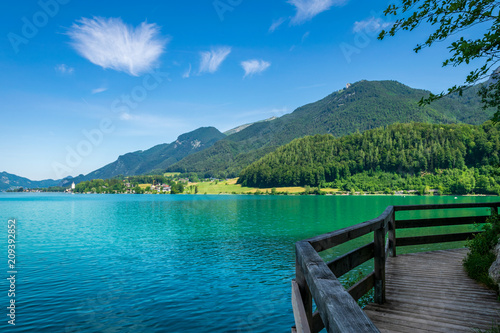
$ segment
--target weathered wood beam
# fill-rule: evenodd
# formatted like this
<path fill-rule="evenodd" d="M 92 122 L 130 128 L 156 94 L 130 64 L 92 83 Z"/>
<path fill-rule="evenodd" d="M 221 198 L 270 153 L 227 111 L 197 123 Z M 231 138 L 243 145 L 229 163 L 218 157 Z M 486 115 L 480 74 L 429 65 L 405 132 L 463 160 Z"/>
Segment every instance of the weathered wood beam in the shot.
<path fill-rule="evenodd" d="M 326 328 L 329 333 L 342 332 L 380 332 L 359 307 L 356 302 L 349 294 L 330 270 L 312 246 L 306 241 L 296 242 L 296 251 L 298 258 L 298 263 L 301 267 L 314 299 L 316 303 L 322 320 Z"/>
<path fill-rule="evenodd" d="M 464 208 L 483 208 L 500 207 L 500 202 L 495 202 L 493 203 L 472 203 L 450 204 L 439 204 L 417 205 L 404 205 L 394 206 L 395 211 L 402 211 L 425 210 L 443 209 Z"/>
<path fill-rule="evenodd" d="M 295 329 L 297 333 L 312 333 L 309 326 L 310 324 L 306 315 L 306 310 L 303 303 L 300 292 L 299 287 L 295 280 L 292 280 L 292 306 L 295 322 Z"/>
<path fill-rule="evenodd" d="M 374 257 L 374 244 L 372 241 L 371 243 L 351 251 L 346 254 L 339 257 L 327 263 L 327 265 L 335 276 L 338 278 L 360 265 Z"/>
<path fill-rule="evenodd" d="M 464 225 L 478 223 L 485 223 L 488 216 L 469 216 L 465 217 L 438 218 L 428 219 L 420 219 L 404 220 L 400 220 L 396 221 L 396 229 L 416 228 L 429 227 L 441 226 Z"/>
<path fill-rule="evenodd" d="M 440 243 L 460 241 L 464 241 L 473 237 L 474 235 L 480 232 L 468 232 L 466 233 L 458 233 L 450 234 L 434 235 L 411 237 L 405 237 L 397 238 L 397 246 L 406 246 L 428 244 Z"/>
<path fill-rule="evenodd" d="M 361 280 L 349 288 L 348 292 L 356 301 L 358 300 L 367 293 L 374 287 L 375 279 L 375 274 L 376 273 L 372 272 Z"/>
<path fill-rule="evenodd" d="M 374 219 L 355 225 L 308 239 L 306 241 L 310 243 L 317 252 L 320 252 L 354 239 L 358 238 L 378 229 L 386 223 L 390 218 L 391 214 L 393 211 L 393 207 L 389 206 L 380 216 Z"/>
<path fill-rule="evenodd" d="M 312 299 L 312 295 L 306 280 L 304 273 L 300 264 L 298 261 L 299 255 L 296 251 L 296 278 L 295 280 L 300 292 L 302 302 L 308 323 L 311 325 L 313 311 L 312 310 L 313 303 Z"/>
<path fill-rule="evenodd" d="M 375 282 L 374 301 L 379 304 L 383 304 L 385 301 L 385 273 L 386 255 L 385 244 L 386 227 L 378 228 L 374 233 L 374 244 L 375 248 L 374 257 L 374 276 Z"/>

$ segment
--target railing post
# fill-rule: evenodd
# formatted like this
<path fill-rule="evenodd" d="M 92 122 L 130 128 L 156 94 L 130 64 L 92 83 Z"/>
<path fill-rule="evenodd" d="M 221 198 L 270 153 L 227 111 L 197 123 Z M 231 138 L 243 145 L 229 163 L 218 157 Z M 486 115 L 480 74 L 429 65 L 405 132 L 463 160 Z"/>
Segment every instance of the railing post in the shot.
<path fill-rule="evenodd" d="M 493 206 L 489 208 L 491 208 L 491 215 L 496 215 L 494 214 L 498 215 L 498 208 L 497 206 Z"/>
<path fill-rule="evenodd" d="M 374 271 L 375 275 L 374 292 L 374 301 L 379 304 L 383 304 L 385 301 L 385 264 L 386 260 L 385 255 L 385 237 L 387 224 L 384 223 L 380 228 L 374 231 Z"/>
<path fill-rule="evenodd" d="M 304 307 L 306 314 L 307 321 L 310 329 L 312 325 L 312 295 L 308 286 L 304 275 L 301 267 L 297 259 L 298 253 L 296 253 L 296 282 L 299 288 Z"/>
<path fill-rule="evenodd" d="M 389 234 L 388 232 L 389 242 L 390 256 L 392 257 L 396 257 L 397 253 L 396 252 L 396 227 L 395 212 L 393 209 L 391 216 L 391 218 L 388 225 L 389 227 Z"/>

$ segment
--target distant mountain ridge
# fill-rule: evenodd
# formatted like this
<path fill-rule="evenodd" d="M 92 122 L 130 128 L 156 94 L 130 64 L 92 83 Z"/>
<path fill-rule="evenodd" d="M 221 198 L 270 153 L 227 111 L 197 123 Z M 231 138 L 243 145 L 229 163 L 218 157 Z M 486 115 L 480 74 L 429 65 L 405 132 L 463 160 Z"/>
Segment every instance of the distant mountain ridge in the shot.
<path fill-rule="evenodd" d="M 180 135 L 177 140 L 169 144 L 161 144 L 144 151 L 139 151 L 126 154 L 118 157 L 116 161 L 109 164 L 84 176 L 84 180 L 97 179 L 108 179 L 119 175 L 130 176 L 139 175 L 152 172 L 158 170 L 161 172 L 171 165 L 179 161 L 185 157 L 210 147 L 216 142 L 226 137 L 226 136 L 214 127 L 202 127 L 191 132 Z"/>
<path fill-rule="evenodd" d="M 117 160 L 105 166 L 86 175 L 80 175 L 74 178 L 70 177 L 58 180 L 54 180 L 32 181 L 26 178 L 4 172 L 0 174 L 0 190 L 4 190 L 13 189 L 21 187 L 28 188 L 45 188 L 53 186 L 68 186 L 73 182 L 78 183 L 86 180 L 97 179 L 106 179 L 115 177 L 119 175 L 129 176 L 155 172 L 161 173 L 170 165 L 189 155 L 210 147 L 216 142 L 226 136 L 214 127 L 202 127 L 191 132 L 180 135 L 175 141 L 169 144 L 161 144 L 144 151 L 138 151 L 119 156 Z"/>
<path fill-rule="evenodd" d="M 167 168 L 168 171 L 195 172 L 217 177 L 236 177 L 242 169 L 280 146 L 302 136 L 320 134 L 331 134 L 338 137 L 352 133 L 389 125 L 398 122 L 416 122 L 449 124 L 456 123 L 480 124 L 489 119 L 494 112 L 490 110 L 482 110 L 479 97 L 473 89 L 464 92 L 463 96 L 453 95 L 422 107 L 417 104 L 422 97 L 429 95 L 428 91 L 411 88 L 396 81 L 361 81 L 353 84 L 348 88 L 337 91 L 318 101 L 298 108 L 292 113 L 268 122 L 256 123 L 219 141 L 208 149 L 189 156 Z"/>
<path fill-rule="evenodd" d="M 61 180 L 56 180 L 50 179 L 38 181 L 33 181 L 27 178 L 19 176 L 5 172 L 0 172 L 0 190 L 4 191 L 5 190 L 13 189 L 22 187 L 25 188 L 45 188 L 55 186 L 60 186 L 65 179 Z"/>

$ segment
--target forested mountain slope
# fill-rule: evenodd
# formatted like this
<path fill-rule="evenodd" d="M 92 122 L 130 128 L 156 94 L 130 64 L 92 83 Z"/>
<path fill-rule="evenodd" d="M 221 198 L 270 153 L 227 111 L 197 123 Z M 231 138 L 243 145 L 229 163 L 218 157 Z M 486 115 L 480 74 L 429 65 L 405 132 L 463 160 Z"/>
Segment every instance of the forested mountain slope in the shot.
<path fill-rule="evenodd" d="M 465 122 L 478 125 L 489 119 L 494 111 L 482 109 L 479 98 L 473 91 L 466 91 L 462 97 L 456 96 L 448 97 L 429 105 L 422 107 L 418 106 L 418 102 L 428 91 L 413 89 L 395 81 L 360 81 L 345 89 L 335 92 L 321 100 L 298 108 L 292 113 L 271 121 L 254 124 L 217 142 L 210 148 L 189 156 L 167 168 L 168 171 L 195 172 L 208 176 L 230 177 L 238 175 L 243 168 L 280 146 L 305 135 L 325 134 L 329 133 L 336 137 L 400 122 L 452 123 Z"/>
<path fill-rule="evenodd" d="M 500 131 L 490 121 L 482 125 L 468 125 L 464 124 L 440 125 L 420 123 L 398 124 L 354 134 L 335 139 L 332 135 L 322 135 L 310 136 L 294 140 L 290 143 L 281 147 L 244 169 L 240 175 L 239 181 L 242 185 L 263 187 L 309 185 L 315 186 L 345 178 L 368 171 L 378 171 L 402 175 L 422 175 L 428 173 L 438 173 L 445 169 L 453 169 L 464 170 L 468 168 L 488 168 L 488 172 L 481 172 L 489 175 L 492 171 L 492 166 L 498 166 L 500 150 Z"/>

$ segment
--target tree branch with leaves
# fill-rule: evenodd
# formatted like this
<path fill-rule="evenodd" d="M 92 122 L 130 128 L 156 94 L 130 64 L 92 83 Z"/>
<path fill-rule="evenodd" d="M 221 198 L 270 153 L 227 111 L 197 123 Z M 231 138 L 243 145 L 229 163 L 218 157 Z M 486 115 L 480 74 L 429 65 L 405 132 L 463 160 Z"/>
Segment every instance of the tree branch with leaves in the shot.
<path fill-rule="evenodd" d="M 392 4 L 383 12 L 387 16 L 405 16 L 396 20 L 389 30 L 382 30 L 378 37 L 381 41 L 388 36 L 393 36 L 401 30 L 411 31 L 426 23 L 437 27 L 423 43 L 417 45 L 413 50 L 417 53 L 426 47 L 430 47 L 436 43 L 453 39 L 448 47 L 450 51 L 450 57 L 444 60 L 442 65 L 455 67 L 464 63 L 468 64 L 475 59 L 483 63 L 468 74 L 463 84 L 453 86 L 446 91 L 436 95 L 432 93 L 426 98 L 422 98 L 420 105 L 428 104 L 449 94 L 457 93 L 462 95 L 463 90 L 487 80 L 482 85 L 479 92 L 484 108 L 497 108 L 492 120 L 496 122 L 500 121 L 500 72 L 497 68 L 500 60 L 500 32 L 499 1 L 489 0 L 402 0 L 398 5 Z M 465 38 L 462 33 L 476 26 L 483 30 L 483 35 L 475 39 Z"/>

